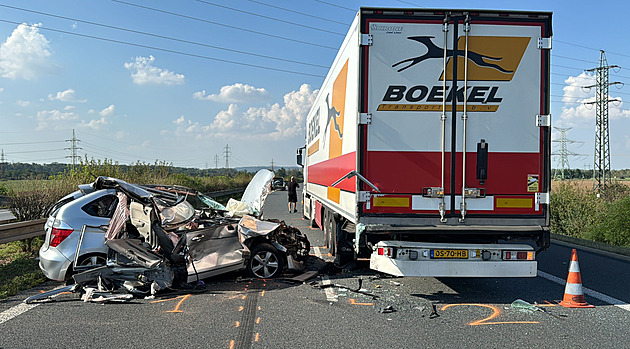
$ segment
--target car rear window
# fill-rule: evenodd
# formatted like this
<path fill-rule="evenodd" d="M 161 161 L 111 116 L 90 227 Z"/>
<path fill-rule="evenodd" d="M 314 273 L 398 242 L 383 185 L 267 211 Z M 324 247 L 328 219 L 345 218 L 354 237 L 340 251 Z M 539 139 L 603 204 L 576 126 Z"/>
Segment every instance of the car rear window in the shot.
<path fill-rule="evenodd" d="M 112 216 L 118 201 L 117 197 L 114 195 L 105 195 L 83 206 L 82 209 L 83 211 L 92 216 L 107 218 L 111 218 Z"/>

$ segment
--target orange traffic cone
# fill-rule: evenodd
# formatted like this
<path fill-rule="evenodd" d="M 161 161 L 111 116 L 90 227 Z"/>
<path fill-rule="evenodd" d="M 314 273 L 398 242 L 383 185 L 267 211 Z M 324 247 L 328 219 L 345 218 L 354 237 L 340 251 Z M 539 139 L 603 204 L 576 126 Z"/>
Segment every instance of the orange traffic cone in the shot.
<path fill-rule="evenodd" d="M 594 306 L 589 304 L 585 301 L 582 284 L 576 249 L 573 249 L 572 252 L 568 276 L 563 299 L 560 303 L 561 306 L 569 308 L 593 308 Z"/>

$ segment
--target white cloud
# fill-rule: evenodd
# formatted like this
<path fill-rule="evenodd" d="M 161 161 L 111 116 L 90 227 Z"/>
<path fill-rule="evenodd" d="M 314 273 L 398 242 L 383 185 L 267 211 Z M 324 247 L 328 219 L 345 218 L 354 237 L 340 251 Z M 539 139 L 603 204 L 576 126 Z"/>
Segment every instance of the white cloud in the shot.
<path fill-rule="evenodd" d="M 183 115 L 182 116 L 175 120 L 174 123 L 179 125 L 184 123 L 185 121 L 185 119 Z"/>
<path fill-rule="evenodd" d="M 45 110 L 37 113 L 36 117 L 38 122 L 37 130 L 50 129 L 60 129 L 65 128 L 64 125 L 65 122 L 78 120 L 79 116 L 75 113 L 71 111 L 69 112 L 65 112 L 57 110 Z"/>
<path fill-rule="evenodd" d="M 64 110 L 68 111 L 71 110 L 75 109 L 75 106 L 71 105 L 68 105 L 64 107 Z"/>
<path fill-rule="evenodd" d="M 571 76 L 564 81 L 566 85 L 563 89 L 563 96 L 562 100 L 564 103 L 559 119 L 556 125 L 564 127 L 585 126 L 594 126 L 594 119 L 596 114 L 595 95 L 596 87 L 586 88 L 584 86 L 592 86 L 596 84 L 596 79 L 595 75 L 584 72 L 575 77 Z M 617 99 L 620 101 L 609 103 L 609 119 L 613 119 L 626 118 L 630 117 L 630 110 L 622 110 L 623 100 L 619 97 L 614 97 L 614 91 L 609 91 L 610 99 Z"/>
<path fill-rule="evenodd" d="M 83 100 L 77 99 L 75 90 L 71 89 L 67 89 L 67 90 L 57 92 L 55 95 L 51 94 L 48 95 L 48 99 L 52 101 L 56 100 L 66 102 L 74 102 L 83 103 L 87 101 L 88 100 Z"/>
<path fill-rule="evenodd" d="M 1 94 L 4 90 L 4 88 L 0 88 L 0 92 Z"/>
<path fill-rule="evenodd" d="M 50 60 L 51 53 L 49 43 L 45 36 L 39 33 L 39 29 L 41 23 L 30 26 L 22 22 L 0 46 L 0 75 L 5 78 L 30 80 L 35 78 L 42 73 L 50 71 L 54 66 Z"/>
<path fill-rule="evenodd" d="M 165 69 L 155 67 L 151 64 L 156 60 L 152 55 L 148 57 L 141 57 L 139 56 L 135 58 L 135 62 L 129 62 L 124 64 L 124 67 L 132 71 L 131 77 L 134 83 L 139 85 L 150 84 L 178 85 L 184 83 L 184 75 L 171 72 Z"/>
<path fill-rule="evenodd" d="M 201 100 L 211 100 L 211 101 L 228 103 L 255 102 L 266 101 L 270 99 L 270 94 L 263 88 L 256 88 L 250 85 L 238 83 L 221 87 L 219 94 L 206 95 L 206 91 L 205 90 L 193 93 L 193 98 Z"/>
<path fill-rule="evenodd" d="M 94 130 L 99 130 L 103 126 L 109 124 L 109 123 L 105 117 L 101 117 L 100 119 L 95 119 L 91 120 L 88 122 L 82 121 L 80 125 L 78 126 L 81 127 L 90 128 Z"/>
<path fill-rule="evenodd" d="M 17 104 L 22 107 L 25 107 L 30 105 L 30 101 L 18 100 L 17 99 L 16 104 Z"/>
<path fill-rule="evenodd" d="M 100 116 L 105 117 L 110 116 L 114 114 L 115 107 L 114 105 L 110 105 L 110 106 L 100 111 L 99 114 Z"/>
<path fill-rule="evenodd" d="M 203 125 L 198 122 L 193 122 L 182 117 L 173 122 L 177 123 L 176 135 L 193 135 L 197 138 L 203 138 L 215 136 L 246 138 L 269 139 L 276 140 L 296 136 L 304 132 L 304 125 L 306 116 L 318 92 L 317 90 L 313 91 L 309 84 L 303 84 L 298 91 L 293 91 L 285 95 L 283 106 L 278 103 L 264 107 L 250 107 L 246 110 L 242 110 L 237 104 L 230 104 L 227 110 L 220 111 L 208 125 Z"/>

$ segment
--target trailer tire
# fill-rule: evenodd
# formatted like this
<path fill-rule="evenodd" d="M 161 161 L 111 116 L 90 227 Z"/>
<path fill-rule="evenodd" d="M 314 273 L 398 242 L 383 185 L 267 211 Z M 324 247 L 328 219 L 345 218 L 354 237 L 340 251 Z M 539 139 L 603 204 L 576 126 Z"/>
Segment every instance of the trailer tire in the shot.
<path fill-rule="evenodd" d="M 326 248 L 330 248 L 331 239 L 330 238 L 330 226 L 329 221 L 331 216 L 329 211 L 325 209 L 323 214 L 322 225 L 322 229 L 324 237 L 325 243 Z"/>

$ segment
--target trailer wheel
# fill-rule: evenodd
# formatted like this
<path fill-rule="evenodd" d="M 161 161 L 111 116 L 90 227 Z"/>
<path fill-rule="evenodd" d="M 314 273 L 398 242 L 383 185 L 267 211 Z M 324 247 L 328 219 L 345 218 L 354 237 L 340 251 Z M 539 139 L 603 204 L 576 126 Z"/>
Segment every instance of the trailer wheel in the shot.
<path fill-rule="evenodd" d="M 329 235 L 329 223 L 328 225 L 329 219 L 329 214 L 328 210 L 324 210 L 323 214 L 322 223 L 322 229 L 324 237 L 325 247 L 327 248 L 331 247 L 328 245 L 330 244 Z"/>
<path fill-rule="evenodd" d="M 336 242 L 337 237 L 337 233 L 338 225 L 337 219 L 335 219 L 335 214 L 331 212 L 328 212 L 328 218 L 326 222 L 327 232 L 326 236 L 327 238 L 327 247 L 331 255 L 335 256 L 336 252 L 337 240 Z"/>

